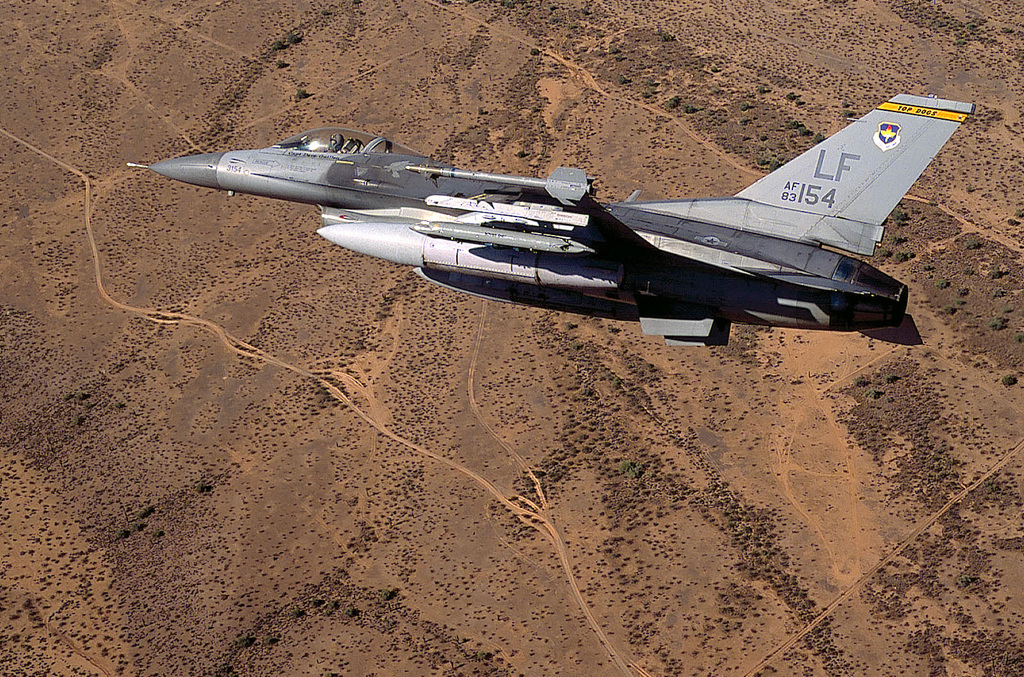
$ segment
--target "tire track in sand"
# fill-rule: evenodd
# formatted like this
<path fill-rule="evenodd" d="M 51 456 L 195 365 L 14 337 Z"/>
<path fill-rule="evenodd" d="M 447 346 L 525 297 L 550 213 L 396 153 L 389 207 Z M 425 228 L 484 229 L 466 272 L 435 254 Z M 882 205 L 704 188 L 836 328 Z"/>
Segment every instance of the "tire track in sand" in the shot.
<path fill-rule="evenodd" d="M 792 449 L 797 421 L 791 421 L 786 427 L 789 432 L 779 432 L 769 431 L 767 436 L 769 449 L 776 461 L 780 485 L 785 498 L 799 514 L 803 520 L 817 535 L 829 559 L 833 573 L 839 580 L 843 577 L 839 561 L 829 539 L 825 533 L 821 521 L 814 516 L 803 504 L 792 487 L 790 480 L 791 471 L 802 471 L 801 467 L 796 463 L 792 461 Z"/>
<path fill-rule="evenodd" d="M 486 316 L 486 303 L 482 303 L 479 323 L 467 379 L 468 398 L 475 417 L 493 439 L 513 458 L 523 474 L 529 477 L 534 487 L 536 503 L 523 496 L 516 497 L 529 506 L 535 518 L 543 522 L 543 530 L 548 536 L 557 554 L 573 596 L 576 602 L 592 630 L 599 639 L 616 665 L 624 675 L 631 675 L 630 665 L 639 672 L 646 674 L 633 662 L 628 663 L 610 641 L 594 615 L 584 597 L 572 568 L 568 550 L 562 537 L 547 513 L 548 503 L 539 480 L 526 460 L 499 436 L 483 416 L 475 394 L 475 379 Z M 524 520 L 536 528 L 536 525 Z"/>
<path fill-rule="evenodd" d="M 745 673 L 743 677 L 752 677 L 768 666 L 777 658 L 790 649 L 836 611 L 840 606 L 851 598 L 874 575 L 898 556 L 929 528 L 950 510 L 1001 469 L 1015 456 L 1024 450 L 1024 439 L 1003 454 L 991 468 L 953 497 L 937 512 L 919 523 L 892 551 L 866 572 L 854 583 L 848 587 L 815 617 L 790 638 L 774 648 L 752 668 Z"/>
<path fill-rule="evenodd" d="M 755 170 L 735 158 L 711 141 L 701 135 L 682 119 L 674 115 L 667 115 L 666 111 L 653 105 L 642 103 L 624 95 L 618 94 L 601 86 L 595 74 L 583 66 L 555 51 L 487 20 L 468 9 L 468 5 L 461 4 L 457 5 L 431 0 L 423 0 L 423 2 L 438 9 L 459 15 L 509 40 L 538 51 L 562 66 L 578 80 L 586 88 L 609 100 L 643 110 L 657 117 L 665 117 L 684 134 L 706 151 L 714 155 L 738 172 L 760 179 L 764 173 Z"/>

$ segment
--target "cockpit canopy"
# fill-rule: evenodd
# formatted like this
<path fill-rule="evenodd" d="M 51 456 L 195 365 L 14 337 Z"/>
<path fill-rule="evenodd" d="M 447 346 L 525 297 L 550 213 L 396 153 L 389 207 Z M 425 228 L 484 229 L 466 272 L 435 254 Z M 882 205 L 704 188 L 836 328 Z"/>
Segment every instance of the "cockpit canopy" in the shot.
<path fill-rule="evenodd" d="M 382 137 L 351 129 L 339 127 L 322 127 L 295 135 L 275 144 L 274 148 L 327 153 L 349 154 L 370 153 L 393 153 L 419 157 L 423 157 L 422 154 Z"/>

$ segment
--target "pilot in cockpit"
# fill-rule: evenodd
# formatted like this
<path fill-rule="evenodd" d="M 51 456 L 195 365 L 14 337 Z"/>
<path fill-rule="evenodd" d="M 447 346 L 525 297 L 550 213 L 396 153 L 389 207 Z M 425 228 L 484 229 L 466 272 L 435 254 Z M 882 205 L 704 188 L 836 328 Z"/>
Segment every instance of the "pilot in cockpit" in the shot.
<path fill-rule="evenodd" d="M 330 152 L 341 152 L 346 140 L 343 135 L 339 133 L 331 135 L 327 150 Z"/>

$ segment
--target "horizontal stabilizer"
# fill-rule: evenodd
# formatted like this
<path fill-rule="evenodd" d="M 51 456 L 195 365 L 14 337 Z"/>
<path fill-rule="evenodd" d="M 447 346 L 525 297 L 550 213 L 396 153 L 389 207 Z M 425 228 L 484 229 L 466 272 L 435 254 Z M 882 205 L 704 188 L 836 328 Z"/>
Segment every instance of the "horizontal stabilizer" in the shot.
<path fill-rule="evenodd" d="M 678 346 L 700 346 L 727 345 L 731 323 L 727 319 L 715 317 L 714 309 L 694 304 L 668 303 L 653 299 L 637 299 L 642 332 L 649 335 L 660 335 L 665 337 L 667 345 Z"/>
<path fill-rule="evenodd" d="M 728 344 L 731 324 L 729 320 L 719 318 L 715 319 L 711 330 L 706 336 L 698 335 L 676 336 L 665 336 L 666 345 L 671 346 L 687 347 L 702 346 L 723 346 Z"/>

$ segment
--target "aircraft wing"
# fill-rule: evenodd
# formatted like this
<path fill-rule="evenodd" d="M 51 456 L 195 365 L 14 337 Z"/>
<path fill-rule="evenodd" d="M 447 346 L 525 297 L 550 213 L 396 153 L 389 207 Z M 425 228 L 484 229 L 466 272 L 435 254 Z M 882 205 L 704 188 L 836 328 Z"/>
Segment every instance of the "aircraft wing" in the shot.
<path fill-rule="evenodd" d="M 585 195 L 576 203 L 576 208 L 590 216 L 591 222 L 607 246 L 620 247 L 624 245 L 641 250 L 647 249 L 656 250 L 654 246 L 642 237 L 589 195 Z"/>
<path fill-rule="evenodd" d="M 594 199 L 591 193 L 591 180 L 582 169 L 561 167 L 556 169 L 545 179 L 474 171 L 443 167 L 413 165 L 405 168 L 410 171 L 434 177 L 461 179 L 493 184 L 494 188 L 471 198 L 443 194 L 428 196 L 425 201 L 429 205 L 467 211 L 460 219 L 475 223 L 501 224 L 525 229 L 539 224 L 547 232 L 572 239 L 598 251 L 607 247 L 615 247 L 620 255 L 623 247 L 653 249 L 651 245 Z"/>

